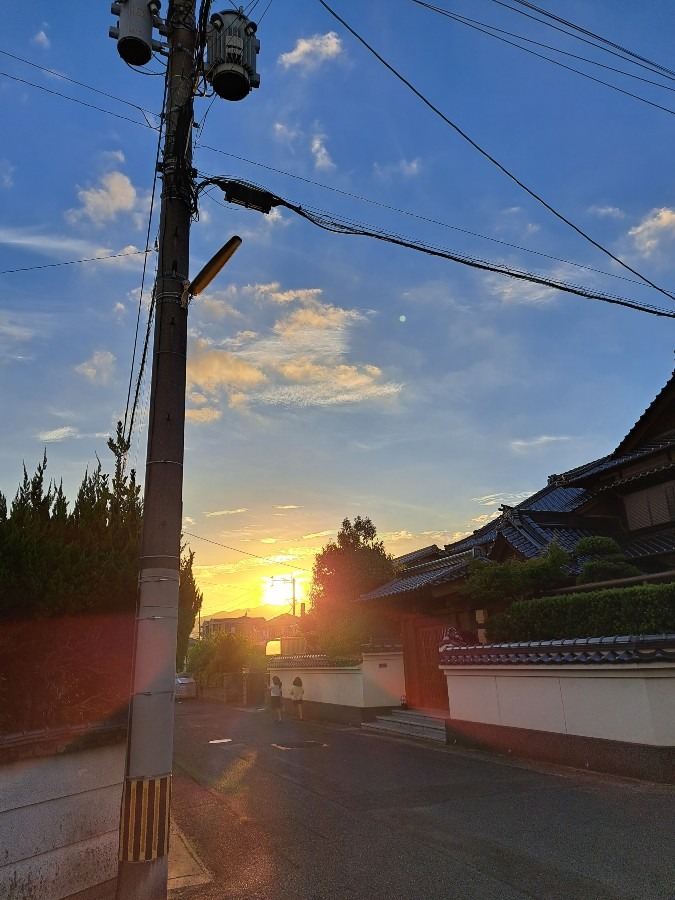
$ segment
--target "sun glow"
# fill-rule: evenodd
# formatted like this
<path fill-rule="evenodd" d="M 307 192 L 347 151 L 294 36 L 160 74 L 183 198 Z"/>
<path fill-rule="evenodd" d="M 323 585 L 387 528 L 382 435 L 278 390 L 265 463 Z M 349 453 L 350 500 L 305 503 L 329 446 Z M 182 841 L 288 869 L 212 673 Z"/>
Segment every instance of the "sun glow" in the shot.
<path fill-rule="evenodd" d="M 267 577 L 262 579 L 262 603 L 279 606 L 291 606 L 293 599 L 293 586 L 291 578 L 271 578 Z M 295 591 L 296 605 L 299 610 L 299 603 L 305 599 L 303 586 L 300 580 L 296 577 L 295 582 Z"/>

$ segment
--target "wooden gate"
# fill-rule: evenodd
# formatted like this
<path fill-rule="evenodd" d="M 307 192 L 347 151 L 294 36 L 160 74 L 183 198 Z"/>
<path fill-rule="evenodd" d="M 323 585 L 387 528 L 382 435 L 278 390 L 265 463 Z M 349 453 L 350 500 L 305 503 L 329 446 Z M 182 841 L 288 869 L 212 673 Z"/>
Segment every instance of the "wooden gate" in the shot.
<path fill-rule="evenodd" d="M 417 708 L 439 709 L 448 710 L 447 682 L 444 675 L 439 668 L 439 646 L 448 623 L 440 619 L 419 617 L 411 617 L 403 621 L 403 634 L 405 669 L 406 695 L 408 705 Z"/>

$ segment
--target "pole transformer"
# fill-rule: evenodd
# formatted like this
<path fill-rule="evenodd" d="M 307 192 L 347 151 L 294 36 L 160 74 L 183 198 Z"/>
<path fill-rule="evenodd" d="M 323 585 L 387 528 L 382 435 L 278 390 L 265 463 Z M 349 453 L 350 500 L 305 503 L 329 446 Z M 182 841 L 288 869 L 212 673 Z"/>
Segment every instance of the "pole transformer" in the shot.
<path fill-rule="evenodd" d="M 159 229 L 158 270 L 154 291 L 155 320 L 138 600 L 126 765 L 121 811 L 117 900 L 165 900 L 167 893 L 177 622 L 178 618 L 184 439 L 187 332 L 187 297 L 190 227 L 195 195 L 192 165 L 192 139 L 196 33 L 195 0 L 171 0 L 167 20 L 169 43 L 164 117 L 165 137 L 161 169 L 163 180 Z"/>

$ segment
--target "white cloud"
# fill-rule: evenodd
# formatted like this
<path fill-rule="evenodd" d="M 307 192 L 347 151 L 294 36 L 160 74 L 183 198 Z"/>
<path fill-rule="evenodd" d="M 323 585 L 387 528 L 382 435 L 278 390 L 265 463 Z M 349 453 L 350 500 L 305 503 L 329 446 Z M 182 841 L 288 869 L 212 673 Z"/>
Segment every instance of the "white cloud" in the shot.
<path fill-rule="evenodd" d="M 15 168 L 6 158 L 0 158 L 0 188 L 7 189 L 11 188 L 14 184 L 13 175 Z"/>
<path fill-rule="evenodd" d="M 186 420 L 198 424 L 207 424 L 220 419 L 222 415 L 221 410 L 210 408 L 187 408 L 185 414 Z"/>
<path fill-rule="evenodd" d="M 203 513 L 205 517 L 209 518 L 235 515 L 244 513 L 249 510 L 246 508 L 237 508 L 239 509 L 225 510 L 220 510 L 207 512 L 207 510 Z"/>
<path fill-rule="evenodd" d="M 531 451 L 535 451 L 548 446 L 553 443 L 557 443 L 571 440 L 570 436 L 555 436 L 543 435 L 527 440 L 512 440 L 509 445 L 514 452 L 524 453 Z"/>
<path fill-rule="evenodd" d="M 112 171 L 101 176 L 99 186 L 85 189 L 79 189 L 77 194 L 81 207 L 66 211 L 66 218 L 71 223 L 76 223 L 82 219 L 86 219 L 97 225 L 114 220 L 120 212 L 133 212 L 138 202 L 138 194 L 127 175 L 117 171 Z"/>
<path fill-rule="evenodd" d="M 47 35 L 46 30 L 48 28 L 47 23 L 42 23 L 41 29 L 35 34 L 31 40 L 31 43 L 44 49 L 50 49 L 51 43 Z"/>
<path fill-rule="evenodd" d="M 619 219 L 624 218 L 625 214 L 620 208 L 607 205 L 593 205 L 588 210 L 590 214 L 600 217 Z"/>
<path fill-rule="evenodd" d="M 271 282 L 263 284 L 252 284 L 246 285 L 243 289 L 243 293 L 253 294 L 257 300 L 270 300 L 278 304 L 284 304 L 296 301 L 304 303 L 318 298 L 322 293 L 322 289 L 318 288 L 312 288 L 281 290 L 280 282 Z"/>
<path fill-rule="evenodd" d="M 486 495 L 482 497 L 478 497 L 470 498 L 472 502 L 476 502 L 485 506 L 512 505 L 516 505 L 532 495 L 535 491 L 523 491 L 512 493 L 506 492 Z"/>
<path fill-rule="evenodd" d="M 301 132 L 297 129 L 292 128 L 280 122 L 275 122 L 273 126 L 273 133 L 276 140 L 282 143 L 289 144 L 289 146 L 294 140 L 300 136 Z"/>
<path fill-rule="evenodd" d="M 375 175 L 382 180 L 389 180 L 395 177 L 404 177 L 408 178 L 417 176 L 421 173 L 422 169 L 420 157 L 412 160 L 402 159 L 396 162 L 385 165 L 380 165 L 377 161 L 374 165 Z"/>
<path fill-rule="evenodd" d="M 65 426 L 60 428 L 49 431 L 42 432 L 37 435 L 38 439 L 43 442 L 59 442 L 71 438 L 75 438 L 79 437 L 79 432 L 74 426 Z"/>
<path fill-rule="evenodd" d="M 82 375 L 93 383 L 100 384 L 108 384 L 114 372 L 115 357 L 110 351 L 96 351 L 90 359 L 75 367 L 75 371 Z"/>
<path fill-rule="evenodd" d="M 524 280 L 496 274 L 485 276 L 485 281 L 492 294 L 506 304 L 523 304 L 542 305 L 551 302 L 558 293 L 558 289 Z"/>
<path fill-rule="evenodd" d="M 315 134 L 312 139 L 311 144 L 311 152 L 314 158 L 314 164 L 316 169 L 323 171 L 327 171 L 335 169 L 335 165 L 325 145 L 326 136 L 323 134 Z"/>
<path fill-rule="evenodd" d="M 272 509 L 281 510 L 290 510 L 299 509 L 303 507 L 297 505 L 291 504 L 287 504 L 285 505 L 274 505 Z"/>
<path fill-rule="evenodd" d="M 635 245 L 640 254 L 645 257 L 650 257 L 660 250 L 665 242 L 673 239 L 675 235 L 675 209 L 663 207 L 651 211 L 638 225 L 630 229 L 628 233 L 633 239 Z"/>
<path fill-rule="evenodd" d="M 342 52 L 342 43 L 336 32 L 331 31 L 326 34 L 317 34 L 307 38 L 302 38 L 298 40 L 293 50 L 280 55 L 278 61 L 286 69 L 294 66 L 298 66 L 306 71 L 315 70 L 322 62 L 338 57 Z"/>

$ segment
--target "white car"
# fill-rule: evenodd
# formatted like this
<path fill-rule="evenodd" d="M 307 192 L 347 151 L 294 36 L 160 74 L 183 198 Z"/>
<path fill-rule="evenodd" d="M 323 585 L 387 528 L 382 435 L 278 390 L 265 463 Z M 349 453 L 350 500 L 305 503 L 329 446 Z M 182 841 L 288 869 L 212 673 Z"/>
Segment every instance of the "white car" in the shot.
<path fill-rule="evenodd" d="M 196 682 L 192 676 L 185 674 L 176 675 L 175 682 L 175 699 L 179 701 L 185 699 L 196 699 L 197 695 L 197 686 Z"/>

